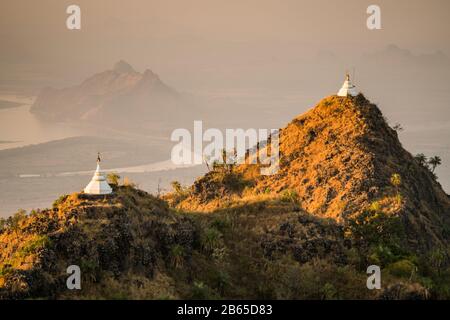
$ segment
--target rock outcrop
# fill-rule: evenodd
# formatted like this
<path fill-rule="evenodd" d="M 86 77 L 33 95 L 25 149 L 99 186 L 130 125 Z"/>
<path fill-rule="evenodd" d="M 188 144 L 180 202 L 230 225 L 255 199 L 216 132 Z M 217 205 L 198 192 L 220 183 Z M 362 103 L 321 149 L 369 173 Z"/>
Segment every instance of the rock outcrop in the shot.
<path fill-rule="evenodd" d="M 342 97 L 332 96 L 324 99 L 315 107 L 291 121 L 286 127 L 280 130 L 280 170 L 273 175 L 266 176 L 260 175 L 259 165 L 239 165 L 234 168 L 233 177 L 228 176 L 217 185 L 217 173 L 211 172 L 197 180 L 192 187 L 192 193 L 179 205 L 184 208 L 194 208 L 198 210 L 216 208 L 218 202 L 235 197 L 243 196 L 243 192 L 257 194 L 281 194 L 285 192 L 295 192 L 303 210 L 316 216 L 332 218 L 341 223 L 345 222 L 373 206 L 380 207 L 383 211 L 400 217 L 406 229 L 410 246 L 425 251 L 448 242 L 450 221 L 450 200 L 431 171 L 421 164 L 407 151 L 402 147 L 396 131 L 389 126 L 378 107 L 367 100 L 362 94 L 356 97 Z M 394 185 L 391 180 L 395 174 L 400 180 L 398 185 Z"/>

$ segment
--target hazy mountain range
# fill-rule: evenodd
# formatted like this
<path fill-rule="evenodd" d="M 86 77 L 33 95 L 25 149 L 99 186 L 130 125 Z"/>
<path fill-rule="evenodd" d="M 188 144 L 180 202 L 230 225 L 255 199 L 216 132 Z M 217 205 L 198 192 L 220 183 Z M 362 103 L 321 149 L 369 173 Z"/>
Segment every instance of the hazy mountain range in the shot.
<path fill-rule="evenodd" d="M 238 103 L 226 98 L 207 98 L 180 92 L 164 83 L 157 74 L 148 69 L 141 73 L 134 70 L 132 66 L 121 59 L 113 68 L 89 77 L 78 85 L 61 89 L 56 89 L 51 87 L 43 88 L 29 111 L 40 118 L 47 121 L 82 123 L 101 127 L 112 128 L 161 136 L 168 138 L 173 129 L 181 126 L 190 129 L 194 120 L 202 120 L 219 127 L 245 123 L 255 115 L 256 108 L 244 108 Z M 238 111 L 240 117 L 235 117 Z"/>
<path fill-rule="evenodd" d="M 142 73 L 137 72 L 127 62 L 120 60 L 112 69 L 94 75 L 88 78 L 79 85 L 63 89 L 45 88 L 38 96 L 30 111 L 40 117 L 48 120 L 61 121 L 81 121 L 111 127 L 118 126 L 122 128 L 127 127 L 138 128 L 147 125 L 153 126 L 157 125 L 157 129 L 175 124 L 192 116 L 198 111 L 188 98 L 162 82 L 158 75 L 147 69 Z"/>

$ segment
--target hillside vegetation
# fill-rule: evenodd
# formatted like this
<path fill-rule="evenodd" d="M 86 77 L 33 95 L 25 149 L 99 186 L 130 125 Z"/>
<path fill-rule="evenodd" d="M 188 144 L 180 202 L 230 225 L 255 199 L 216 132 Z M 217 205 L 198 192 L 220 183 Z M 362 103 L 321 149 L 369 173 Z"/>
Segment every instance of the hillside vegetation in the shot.
<path fill-rule="evenodd" d="M 360 239 L 346 236 L 346 229 L 331 219 L 320 218 L 303 212 L 296 203 L 284 198 L 264 197 L 237 203 L 209 214 L 175 212 L 163 201 L 129 186 L 117 188 L 115 197 L 103 199 L 90 199 L 82 194 L 66 195 L 56 202 L 53 209 L 34 212 L 29 216 L 17 215 L 7 223 L 0 236 L 1 257 L 0 270 L 0 295 L 3 299 L 42 298 L 73 299 L 193 299 L 232 298 L 287 299 L 412 298 L 445 297 L 446 284 L 432 281 L 439 271 L 446 276 L 449 272 L 442 266 L 438 269 L 416 256 L 403 252 L 386 252 L 383 240 L 379 240 L 379 250 L 369 256 L 355 241 Z M 365 268 L 371 262 L 381 263 L 389 271 L 383 275 L 384 290 L 367 291 Z M 71 291 L 66 288 L 67 266 L 79 265 L 82 271 L 82 289 Z"/>
<path fill-rule="evenodd" d="M 398 217 L 406 228 L 408 245 L 414 249 L 426 251 L 448 243 L 450 219 L 450 203 L 448 195 L 443 191 L 434 174 L 402 147 L 395 130 L 389 127 L 378 107 L 360 95 L 354 98 L 348 98 L 333 96 L 323 99 L 318 105 L 306 113 L 297 117 L 284 128 L 280 130 L 280 169 L 276 174 L 268 176 L 259 175 L 259 165 L 246 165 L 234 166 L 231 174 L 224 170 L 213 170 L 196 181 L 182 201 L 176 205 L 181 208 L 208 211 L 220 207 L 229 200 L 243 197 L 263 194 L 280 195 L 295 195 L 302 209 L 319 217 L 328 217 L 345 224 L 367 209 L 375 207 L 388 215 Z M 397 183 L 392 182 L 392 176 L 397 177 Z"/>
<path fill-rule="evenodd" d="M 281 156 L 280 171 L 272 176 L 259 176 L 259 165 L 215 165 L 191 186 L 185 187 L 174 181 L 174 191 L 159 199 L 130 185 L 120 186 L 114 183 L 114 194 L 107 197 L 93 197 L 78 193 L 62 197 L 55 202 L 53 208 L 25 214 L 20 212 L 0 224 L 0 298 L 115 299 L 429 299 L 450 299 L 449 225 L 450 203 L 432 172 L 403 149 L 394 130 L 389 127 L 378 108 L 361 96 L 354 98 L 329 97 L 281 130 Z M 66 286 L 66 267 L 74 264 L 80 266 L 82 273 L 82 289 L 70 291 Z M 374 263 L 382 269 L 382 290 L 368 290 L 366 268 Z"/>

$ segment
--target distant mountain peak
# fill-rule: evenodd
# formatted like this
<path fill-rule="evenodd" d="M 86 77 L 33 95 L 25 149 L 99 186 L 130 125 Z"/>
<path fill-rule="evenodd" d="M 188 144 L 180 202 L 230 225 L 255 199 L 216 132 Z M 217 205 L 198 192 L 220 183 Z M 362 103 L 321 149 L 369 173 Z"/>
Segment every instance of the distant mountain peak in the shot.
<path fill-rule="evenodd" d="M 143 74 L 143 78 L 158 79 L 159 81 L 159 76 L 152 71 L 153 70 L 147 69 L 146 69 Z"/>
<path fill-rule="evenodd" d="M 58 121 L 72 121 L 76 120 L 97 122 L 101 120 L 109 119 L 109 123 L 118 123 L 122 126 L 128 126 L 123 124 L 123 116 L 132 117 L 134 123 L 147 121 L 154 118 L 155 110 L 166 110 L 170 108 L 175 112 L 160 116 L 159 123 L 164 118 L 166 122 L 173 122 L 175 118 L 173 114 L 179 115 L 179 110 L 183 109 L 184 103 L 177 91 L 164 83 L 157 74 L 148 69 L 141 73 L 137 71 L 126 61 L 120 59 L 113 68 L 93 75 L 78 85 L 62 89 L 46 89 L 41 92 L 31 108 L 32 113 L 42 118 Z M 179 116 L 180 121 L 184 117 Z M 64 101 L 63 106 L 60 101 Z"/>
<path fill-rule="evenodd" d="M 130 64 L 123 60 L 120 60 L 114 65 L 113 70 L 119 73 L 125 73 L 136 72 L 134 69 Z"/>
<path fill-rule="evenodd" d="M 395 44 L 388 44 L 390 45 L 386 46 L 385 51 L 392 54 L 396 54 L 406 56 L 413 56 L 412 52 L 410 50 L 402 48 Z"/>

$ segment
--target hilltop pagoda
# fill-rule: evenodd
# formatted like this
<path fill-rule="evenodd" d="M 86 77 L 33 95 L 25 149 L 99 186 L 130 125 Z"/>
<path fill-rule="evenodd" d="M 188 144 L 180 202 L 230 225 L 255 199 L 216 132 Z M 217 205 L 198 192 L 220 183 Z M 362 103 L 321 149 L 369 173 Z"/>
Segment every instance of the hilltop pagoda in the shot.
<path fill-rule="evenodd" d="M 358 94 L 355 85 L 354 86 L 350 80 L 350 77 L 348 73 L 346 75 L 346 78 L 343 85 L 339 91 L 337 95 L 342 97 L 353 96 L 357 96 Z"/>
<path fill-rule="evenodd" d="M 101 160 L 99 152 L 97 159 L 97 167 L 95 172 L 89 184 L 85 187 L 84 192 L 85 194 L 98 195 L 105 195 L 110 194 L 112 193 L 112 189 L 108 183 L 107 184 L 106 178 L 102 172 L 101 173 L 100 164 Z"/>

